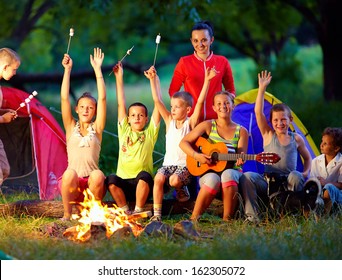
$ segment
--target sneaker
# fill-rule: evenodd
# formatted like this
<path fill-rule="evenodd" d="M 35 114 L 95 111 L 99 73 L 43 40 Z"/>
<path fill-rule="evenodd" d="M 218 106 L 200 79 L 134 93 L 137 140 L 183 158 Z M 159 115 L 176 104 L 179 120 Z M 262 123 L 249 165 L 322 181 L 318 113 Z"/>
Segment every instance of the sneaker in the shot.
<path fill-rule="evenodd" d="M 160 216 L 152 216 L 150 219 L 151 223 L 153 221 L 161 222 L 162 220 Z"/>
<path fill-rule="evenodd" d="M 189 200 L 190 198 L 190 194 L 188 190 L 187 186 L 184 186 L 178 189 L 176 189 L 176 199 L 180 202 L 185 202 Z"/>

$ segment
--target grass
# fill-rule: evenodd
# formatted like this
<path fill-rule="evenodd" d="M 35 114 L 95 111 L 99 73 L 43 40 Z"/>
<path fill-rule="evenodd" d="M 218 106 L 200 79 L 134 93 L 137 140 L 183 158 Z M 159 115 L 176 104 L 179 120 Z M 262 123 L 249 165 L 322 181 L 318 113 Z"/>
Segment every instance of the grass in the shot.
<path fill-rule="evenodd" d="M 218 217 L 212 214 L 206 213 L 198 225 L 198 230 L 203 234 L 212 237 L 198 240 L 186 239 L 174 234 L 171 239 L 165 235 L 154 237 L 143 235 L 136 237 L 132 235 L 124 237 L 112 237 L 108 239 L 103 236 L 98 235 L 86 242 L 74 242 L 62 236 L 66 225 L 55 219 L 44 217 L 1 215 L 0 220 L 0 247 L 3 252 L 17 259 L 24 260 L 170 260 L 338 260 L 342 258 L 342 242 L 341 233 L 342 215 L 338 214 L 317 220 L 312 216 L 305 220 L 302 216 L 286 216 L 280 220 L 269 218 L 264 220 L 262 224 L 258 226 L 248 224 L 239 219 L 228 222 L 224 222 Z M 188 218 L 187 214 L 164 217 L 163 222 L 172 227 L 179 221 Z M 49 235 L 45 229 L 54 223 L 60 230 L 59 234 Z M 23 194 L 12 194 L 12 198 L 23 199 L 34 199 L 36 195 L 30 194 L 25 198 Z M 3 195 L 0 203 L 8 202 L 12 199 Z M 147 221 L 141 222 L 144 226 Z"/>

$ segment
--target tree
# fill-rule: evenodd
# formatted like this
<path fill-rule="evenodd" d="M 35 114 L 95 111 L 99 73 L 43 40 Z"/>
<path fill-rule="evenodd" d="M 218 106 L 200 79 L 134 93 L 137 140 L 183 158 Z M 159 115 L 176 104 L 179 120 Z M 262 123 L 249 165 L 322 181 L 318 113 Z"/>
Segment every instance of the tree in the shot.
<path fill-rule="evenodd" d="M 134 42 L 135 46 L 134 52 L 139 58 L 139 63 L 131 64 L 128 61 L 125 67 L 140 74 L 149 64 L 154 51 L 154 39 L 150 36 L 162 32 L 163 49 L 159 49 L 161 58 L 157 63 L 167 63 L 174 60 L 178 45 L 189 45 L 190 28 L 195 21 L 202 19 L 212 19 L 215 24 L 216 41 L 220 41 L 230 45 L 241 54 L 252 58 L 260 66 L 270 66 L 272 55 L 278 56 L 290 38 L 294 38 L 298 29 L 304 23 L 310 23 L 316 32 L 317 39 L 322 49 L 324 86 L 323 93 L 325 100 L 342 100 L 342 92 L 338 91 L 339 81 L 339 68 L 342 62 L 342 55 L 335 41 L 342 33 L 338 23 L 339 4 L 337 0 L 267 0 L 263 1 L 253 0 L 211 0 L 155 1 L 151 0 L 123 1 L 97 0 L 88 1 L 46 0 L 28 0 L 19 2 L 15 1 L 0 4 L 1 11 L 6 11 L 0 18 L 1 29 L 0 33 L 2 46 L 8 46 L 20 51 L 26 60 L 20 69 L 24 69 L 11 81 L 12 85 L 21 88 L 32 81 L 59 82 L 61 73 L 56 66 L 60 64 L 61 56 L 65 51 L 68 31 L 71 26 L 75 26 L 75 38 L 72 43 L 72 54 L 80 62 L 75 66 L 74 79 L 93 76 L 88 62 L 89 46 L 98 45 L 111 52 L 107 55 L 109 61 L 103 71 L 109 71 L 114 64 Z M 25 74 L 32 72 L 45 74 Z"/>
<path fill-rule="evenodd" d="M 287 0 L 282 2 L 284 2 L 295 9 L 309 22 L 310 22 L 316 31 L 319 43 L 322 49 L 323 57 L 323 65 L 324 87 L 323 94 L 325 99 L 330 101 L 337 100 L 342 100 L 342 92 L 339 90 L 340 68 L 342 64 L 342 53 L 339 48 L 339 44 L 336 43 L 336 38 L 341 38 L 342 34 L 342 29 L 337 27 L 341 25 L 340 9 L 341 5 L 340 1 L 336 0 Z"/>

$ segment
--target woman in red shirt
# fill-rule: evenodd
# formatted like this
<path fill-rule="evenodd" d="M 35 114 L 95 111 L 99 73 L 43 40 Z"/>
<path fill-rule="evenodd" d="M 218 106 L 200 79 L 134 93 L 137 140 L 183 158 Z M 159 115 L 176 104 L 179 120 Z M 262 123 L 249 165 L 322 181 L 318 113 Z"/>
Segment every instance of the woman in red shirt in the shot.
<path fill-rule="evenodd" d="M 206 100 L 204 104 L 200 118 L 202 120 L 218 118 L 212 107 L 213 103 L 212 103 L 215 93 L 221 91 L 223 85 L 224 89 L 228 91 L 235 97 L 235 89 L 232 70 L 227 58 L 223 56 L 213 54 L 210 48 L 214 40 L 213 28 L 210 22 L 206 21 L 201 21 L 194 25 L 191 32 L 191 42 L 194 48 L 194 53 L 187 56 L 181 57 L 174 70 L 174 72 L 169 89 L 169 94 L 171 97 L 174 93 L 179 91 L 183 86 L 185 91 L 189 92 L 194 97 L 194 104 L 196 104 L 204 82 L 205 72 L 207 68 L 214 68 L 217 72 L 216 77 L 211 81 Z"/>

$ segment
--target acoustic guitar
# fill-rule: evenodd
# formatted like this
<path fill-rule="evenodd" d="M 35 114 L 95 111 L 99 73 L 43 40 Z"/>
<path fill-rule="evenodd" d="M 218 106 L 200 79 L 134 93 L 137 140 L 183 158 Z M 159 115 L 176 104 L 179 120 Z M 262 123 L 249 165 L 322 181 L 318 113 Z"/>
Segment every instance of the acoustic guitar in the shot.
<path fill-rule="evenodd" d="M 239 158 L 241 158 L 245 161 L 250 160 L 254 160 L 261 163 L 266 165 L 270 165 L 276 163 L 280 160 L 280 156 L 278 154 L 274 153 L 263 152 L 258 154 L 238 154 L 228 153 L 228 149 L 225 143 L 221 142 L 212 144 L 206 139 L 202 137 L 199 137 L 195 144 L 194 148 L 196 152 L 205 154 L 211 156 L 211 164 L 203 164 L 199 162 L 192 157 L 187 155 L 187 167 L 190 173 L 194 176 L 199 176 L 210 170 L 217 172 L 223 171 L 226 167 L 228 161 L 235 161 Z"/>

